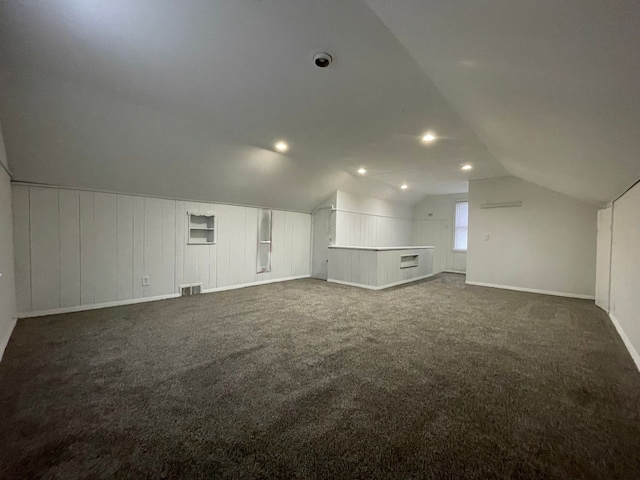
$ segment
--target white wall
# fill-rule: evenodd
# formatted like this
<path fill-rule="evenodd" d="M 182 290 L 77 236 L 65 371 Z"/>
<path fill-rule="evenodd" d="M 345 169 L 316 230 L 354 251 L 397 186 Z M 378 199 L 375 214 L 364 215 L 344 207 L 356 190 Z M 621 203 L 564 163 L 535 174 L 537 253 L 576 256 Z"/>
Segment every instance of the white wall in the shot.
<path fill-rule="evenodd" d="M 256 274 L 257 228 L 257 208 L 200 202 L 190 202 L 155 198 L 23 185 L 13 185 L 16 277 L 18 308 L 19 313 L 38 312 L 166 296 L 178 294 L 180 285 L 201 282 L 203 289 L 217 289 L 250 283 L 310 275 L 310 214 L 275 210 L 273 214 L 272 272 Z M 186 245 L 188 211 L 216 213 L 216 245 Z M 150 286 L 142 286 L 141 276 L 150 276 Z"/>
<path fill-rule="evenodd" d="M 613 221 L 611 242 L 610 303 L 610 316 L 631 353 L 639 369 L 640 367 L 640 304 L 640 184 L 638 184 L 613 203 Z"/>
<path fill-rule="evenodd" d="M 335 213 L 333 210 L 337 203 L 337 192 L 335 192 L 318 206 L 312 214 L 312 277 L 326 280 L 328 272 L 329 245 L 333 244 L 335 228 Z"/>
<path fill-rule="evenodd" d="M 459 201 L 468 201 L 468 194 L 461 194 L 430 196 L 426 197 L 413 207 L 413 223 L 411 239 L 411 245 L 434 246 L 433 257 L 433 274 L 445 271 L 465 272 L 467 252 L 453 250 L 455 218 L 455 203 Z"/>
<path fill-rule="evenodd" d="M 344 246 L 410 246 L 412 223 L 412 206 L 394 203 L 350 193 L 338 191 L 335 218 L 335 245 Z"/>
<path fill-rule="evenodd" d="M 513 177 L 503 177 L 494 179 L 470 181 L 469 190 L 469 237 L 467 259 L 467 282 L 500 287 L 538 291 L 571 296 L 594 298 L 595 288 L 596 236 L 597 207 Z M 481 205 L 487 202 L 506 202 L 522 200 L 522 207 L 481 209 Z M 489 235 L 489 240 L 482 240 L 485 234 Z"/>
<path fill-rule="evenodd" d="M 16 323 L 16 306 L 14 277 L 12 211 L 10 177 L 4 168 L 0 165 L 0 281 L 0 360 Z M 6 155 L 0 131 L 0 163 L 7 167 Z"/>
<path fill-rule="evenodd" d="M 597 224 L 597 242 L 596 265 L 596 293 L 595 303 L 608 313 L 609 308 L 611 253 L 612 219 L 613 208 L 610 206 L 606 208 L 598 211 Z"/>

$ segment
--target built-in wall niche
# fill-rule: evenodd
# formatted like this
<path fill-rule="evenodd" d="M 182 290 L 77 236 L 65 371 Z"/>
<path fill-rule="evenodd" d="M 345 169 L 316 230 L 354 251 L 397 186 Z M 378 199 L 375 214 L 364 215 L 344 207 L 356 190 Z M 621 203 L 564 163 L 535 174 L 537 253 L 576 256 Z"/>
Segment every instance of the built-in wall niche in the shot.
<path fill-rule="evenodd" d="M 405 268 L 418 267 L 419 263 L 419 256 L 417 255 L 402 255 L 400 258 L 400 267 L 401 269 Z"/>
<path fill-rule="evenodd" d="M 215 215 L 206 213 L 196 213 L 188 212 L 188 218 L 189 226 L 187 243 L 191 245 L 200 245 L 215 244 Z"/>
<path fill-rule="evenodd" d="M 271 272 L 272 231 L 272 210 L 268 209 L 258 209 L 258 227 L 257 250 L 257 273 Z"/>

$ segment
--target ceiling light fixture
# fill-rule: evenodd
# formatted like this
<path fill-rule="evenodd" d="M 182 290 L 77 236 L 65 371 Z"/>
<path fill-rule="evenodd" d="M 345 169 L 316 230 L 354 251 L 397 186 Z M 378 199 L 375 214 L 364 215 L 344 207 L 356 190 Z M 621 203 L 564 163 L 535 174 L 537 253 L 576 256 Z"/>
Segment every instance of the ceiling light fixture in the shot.
<path fill-rule="evenodd" d="M 465 171 L 471 170 L 473 168 L 471 164 L 466 164 L 462 166 L 461 169 Z"/>
<path fill-rule="evenodd" d="M 285 152 L 289 149 L 288 144 L 283 141 L 280 141 L 275 144 L 275 149 L 280 152 Z"/>
<path fill-rule="evenodd" d="M 404 190 L 408 189 L 408 186 L 405 182 L 400 188 Z"/>
<path fill-rule="evenodd" d="M 422 139 L 421 139 L 423 143 L 433 143 L 437 138 L 434 132 L 428 132 L 427 133 L 423 135 Z"/>
<path fill-rule="evenodd" d="M 366 173 L 366 169 L 364 168 L 360 168 L 359 170 L 358 168 L 358 173 L 362 175 Z"/>

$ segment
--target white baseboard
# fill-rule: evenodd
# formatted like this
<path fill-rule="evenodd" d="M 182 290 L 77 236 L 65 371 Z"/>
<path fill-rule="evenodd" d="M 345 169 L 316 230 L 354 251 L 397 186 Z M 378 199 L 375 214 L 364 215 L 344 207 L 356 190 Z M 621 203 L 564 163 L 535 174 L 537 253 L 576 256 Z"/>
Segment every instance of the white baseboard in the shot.
<path fill-rule="evenodd" d="M 18 318 L 28 318 L 67 313 L 114 307 L 161 300 L 180 297 L 180 293 L 171 294 L 118 301 L 69 307 L 65 307 L 39 311 L 18 313 Z M 277 282 L 280 282 L 305 278 L 309 278 L 309 275 L 288 277 L 235 285 L 203 290 L 202 293 L 210 293 L 259 285 Z"/>
<path fill-rule="evenodd" d="M 435 274 L 429 274 L 423 276 L 405 280 L 400 281 L 388 284 L 381 286 L 375 286 L 357 283 L 344 281 L 339 280 L 327 279 L 328 282 L 333 283 L 349 286 L 357 287 L 372 290 L 380 290 L 400 285 L 417 281 L 428 278 L 433 276 Z"/>
<path fill-rule="evenodd" d="M 464 282 L 469 285 L 486 287 L 511 290 L 532 293 L 556 296 L 574 298 L 584 299 L 595 300 L 595 296 L 591 295 L 577 294 L 563 292 L 559 292 L 535 289 L 526 288 L 511 286 L 492 284 L 481 282 L 468 281 Z"/>
<path fill-rule="evenodd" d="M 465 274 L 466 274 L 466 271 L 450 270 L 443 270 L 442 272 L 448 273 Z"/>
<path fill-rule="evenodd" d="M 15 317 L 11 319 L 9 328 L 2 338 L 0 340 L 0 361 L 2 360 L 3 356 L 4 353 L 7 346 L 12 333 L 15 327 L 17 319 Z"/>
<path fill-rule="evenodd" d="M 265 280 L 260 281 L 234 285 L 222 287 L 213 288 L 209 289 L 203 289 L 201 293 L 212 293 L 243 288 L 273 283 L 277 283 L 282 282 L 307 278 L 310 278 L 310 275 L 302 275 L 300 276 L 296 276 L 281 278 Z"/>
<path fill-rule="evenodd" d="M 180 297 L 180 294 L 174 293 L 176 294 L 160 295 L 161 296 L 147 297 L 95 304 L 91 304 L 68 307 L 64 307 L 39 311 L 18 313 L 18 319 L 68 313 L 113 307 L 161 300 Z"/>
<path fill-rule="evenodd" d="M 613 314 L 609 314 L 609 317 L 630 354 L 638 370 L 640 371 L 640 355 L 637 351 L 624 331 L 621 325 L 617 319 Z"/>

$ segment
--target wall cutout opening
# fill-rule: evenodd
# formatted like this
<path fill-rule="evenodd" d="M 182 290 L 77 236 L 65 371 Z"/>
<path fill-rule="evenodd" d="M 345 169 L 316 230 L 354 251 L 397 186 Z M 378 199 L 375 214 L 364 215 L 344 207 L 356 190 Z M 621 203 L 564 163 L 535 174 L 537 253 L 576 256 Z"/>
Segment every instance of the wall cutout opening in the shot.
<path fill-rule="evenodd" d="M 418 255 L 402 255 L 400 258 L 400 267 L 401 269 L 405 268 L 418 267 L 419 257 Z"/>
<path fill-rule="evenodd" d="M 193 213 L 189 212 L 188 215 L 189 220 L 188 239 L 187 243 L 199 245 L 208 244 L 215 244 L 215 217 L 213 214 Z"/>
<path fill-rule="evenodd" d="M 266 273 L 271 271 L 272 234 L 272 210 L 268 209 L 259 209 L 258 212 L 257 267 L 257 273 Z"/>

